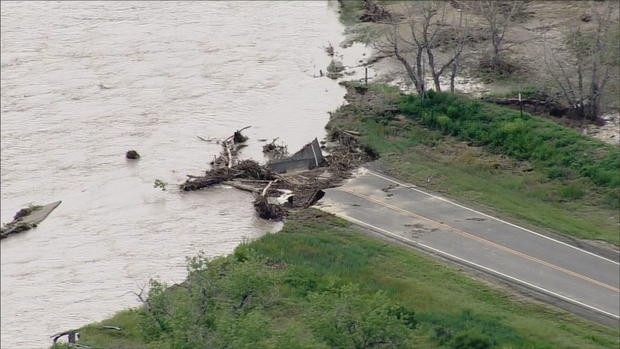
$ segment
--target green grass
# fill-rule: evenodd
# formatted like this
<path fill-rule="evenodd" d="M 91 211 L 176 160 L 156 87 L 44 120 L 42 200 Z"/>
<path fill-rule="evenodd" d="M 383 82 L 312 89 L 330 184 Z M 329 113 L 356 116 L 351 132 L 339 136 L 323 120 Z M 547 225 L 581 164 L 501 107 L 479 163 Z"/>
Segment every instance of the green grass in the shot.
<path fill-rule="evenodd" d="M 564 312 L 540 305 L 517 300 L 500 290 L 494 289 L 466 276 L 454 269 L 416 252 L 364 236 L 348 227 L 347 222 L 314 210 L 305 210 L 292 215 L 281 232 L 238 247 L 233 255 L 209 261 L 197 257 L 190 264 L 190 274 L 183 286 L 168 291 L 156 286 L 150 297 L 151 313 L 142 308 L 124 311 L 100 324 L 92 324 L 82 329 L 80 343 L 100 348 L 305 348 L 361 348 L 363 343 L 376 343 L 365 347 L 385 348 L 616 348 L 619 344 L 617 330 L 586 322 Z M 102 324 L 122 326 L 123 331 L 103 330 L 99 328 Z"/>
<path fill-rule="evenodd" d="M 426 98 L 410 95 L 403 98 L 400 104 L 401 110 L 412 119 L 418 120 L 427 127 L 440 131 L 444 134 L 487 147 L 493 151 L 499 152 L 521 160 L 531 161 L 540 168 L 565 170 L 570 177 L 586 177 L 598 186 L 616 189 L 620 186 L 620 151 L 616 148 L 557 124 L 526 114 L 521 116 L 519 112 L 506 108 L 480 102 L 464 96 L 445 93 L 435 93 L 431 91 Z"/>
<path fill-rule="evenodd" d="M 431 93 L 427 101 L 414 96 L 402 96 L 392 87 L 370 85 L 371 97 L 356 99 L 333 114 L 329 127 L 355 130 L 363 133 L 362 142 L 380 155 L 382 164 L 391 173 L 415 184 L 426 187 L 504 218 L 541 230 L 559 233 L 576 238 L 602 240 L 616 245 L 620 244 L 619 222 L 620 178 L 620 153 L 617 148 L 577 133 L 570 129 L 527 114 L 522 117 L 514 110 L 484 103 L 463 96 Z M 380 113 L 376 105 L 399 105 L 406 117 Z"/>

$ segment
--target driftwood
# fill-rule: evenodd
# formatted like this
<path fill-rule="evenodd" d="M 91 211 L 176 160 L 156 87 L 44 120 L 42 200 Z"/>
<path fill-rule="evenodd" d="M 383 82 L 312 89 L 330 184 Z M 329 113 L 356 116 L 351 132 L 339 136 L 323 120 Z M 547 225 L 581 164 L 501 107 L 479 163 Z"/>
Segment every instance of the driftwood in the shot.
<path fill-rule="evenodd" d="M 263 147 L 263 153 L 267 154 L 272 159 L 276 160 L 278 159 L 282 159 L 288 155 L 288 150 L 286 145 L 280 145 L 276 144 L 276 141 L 280 138 L 278 137 L 277 137 L 273 139 L 271 143 L 265 144 Z"/>
<path fill-rule="evenodd" d="M 271 186 L 276 182 L 278 181 L 278 179 L 274 179 L 276 180 L 271 181 L 266 185 L 261 194 L 264 197 L 268 191 Z"/>
<path fill-rule="evenodd" d="M 237 179 L 232 181 L 225 181 L 221 183 L 225 185 L 226 185 L 242 190 L 250 192 L 257 194 L 259 194 L 259 190 L 253 186 L 241 183 L 239 183 Z"/>
<path fill-rule="evenodd" d="M 227 167 L 230 168 L 232 167 L 233 163 L 232 154 L 228 142 L 225 142 L 223 143 L 227 153 L 228 157 L 228 163 Z"/>
<path fill-rule="evenodd" d="M 276 175 L 270 170 L 252 160 L 244 160 L 229 168 L 227 167 L 206 171 L 205 175 L 201 177 L 193 176 L 189 177 L 186 182 L 182 184 L 180 188 L 185 191 L 190 191 L 197 190 L 218 184 L 227 181 L 231 181 L 235 179 L 271 180 L 275 179 Z"/>

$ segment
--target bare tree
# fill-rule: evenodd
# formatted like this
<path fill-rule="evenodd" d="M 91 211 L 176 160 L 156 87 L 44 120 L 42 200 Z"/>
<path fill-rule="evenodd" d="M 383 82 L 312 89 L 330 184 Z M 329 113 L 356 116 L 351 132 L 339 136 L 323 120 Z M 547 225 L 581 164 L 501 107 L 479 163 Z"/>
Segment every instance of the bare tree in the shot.
<path fill-rule="evenodd" d="M 457 34 L 455 40 L 455 45 L 453 45 L 454 60 L 452 64 L 451 72 L 450 77 L 450 92 L 455 93 L 455 82 L 456 76 L 460 68 L 461 57 L 462 57 L 465 46 L 466 40 L 468 33 L 468 25 L 463 23 L 463 10 L 459 8 L 459 23 L 457 29 Z M 467 23 L 467 20 L 464 22 Z"/>
<path fill-rule="evenodd" d="M 505 49 L 504 43 L 505 35 L 508 29 L 514 22 L 514 16 L 524 7 L 524 2 L 520 1 L 492 0 L 483 0 L 478 2 L 478 8 L 488 25 L 489 32 L 491 37 L 492 49 L 492 54 L 490 60 L 490 64 L 492 68 L 496 68 L 501 67 L 503 62 L 502 58 L 502 54 Z"/>
<path fill-rule="evenodd" d="M 451 84 L 451 90 L 454 91 L 454 81 L 458 68 L 458 62 L 462 54 L 465 42 L 465 36 L 458 31 L 451 49 L 446 52 L 447 57 L 440 63 L 435 49 L 441 45 L 439 41 L 440 35 L 446 28 L 446 2 L 422 1 L 408 4 L 407 18 L 402 22 L 392 20 L 386 33 L 384 41 L 376 45 L 377 49 L 384 53 L 393 55 L 403 65 L 419 94 L 423 94 L 425 90 L 425 78 L 427 69 L 433 80 L 435 91 L 441 91 L 440 78 L 452 65 Z M 405 38 L 401 32 L 401 26 L 405 25 L 408 29 L 410 38 Z M 421 13 L 421 17 L 418 21 L 414 17 L 414 13 Z M 428 62 L 428 67 L 425 67 L 425 58 Z"/>
<path fill-rule="evenodd" d="M 401 23 L 398 21 L 394 20 L 389 23 L 389 27 L 386 31 L 383 41 L 378 42 L 374 47 L 379 51 L 385 54 L 395 57 L 404 67 L 418 94 L 422 95 L 425 90 L 425 78 L 423 66 L 423 60 L 424 46 L 415 41 L 413 42 L 404 40 L 401 34 Z M 415 33 L 415 22 L 409 21 L 408 26 L 412 34 Z"/>
<path fill-rule="evenodd" d="M 559 58 L 556 51 L 548 47 L 544 36 L 543 40 L 545 44 L 544 59 L 547 70 L 564 97 L 579 117 L 589 120 L 596 120 L 600 112 L 601 106 L 601 99 L 611 75 L 611 70 L 618 54 L 618 41 L 613 39 L 611 29 L 618 26 L 617 20 L 613 19 L 614 8 L 613 2 L 609 1 L 605 9 L 601 10 L 596 3 L 591 3 L 591 9 L 594 29 L 588 32 L 579 26 L 569 26 L 566 43 L 572 56 L 568 58 L 568 62 Z M 570 66 L 574 63 L 574 67 Z"/>

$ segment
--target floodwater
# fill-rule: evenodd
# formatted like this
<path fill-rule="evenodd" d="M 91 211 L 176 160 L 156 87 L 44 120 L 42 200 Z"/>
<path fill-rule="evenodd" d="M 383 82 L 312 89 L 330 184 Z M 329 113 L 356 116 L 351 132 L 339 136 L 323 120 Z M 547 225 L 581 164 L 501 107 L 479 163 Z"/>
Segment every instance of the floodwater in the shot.
<path fill-rule="evenodd" d="M 341 42 L 344 29 L 338 21 L 335 2 L 304 1 L 288 2 L 1 2 L 1 220 L 8 223 L 16 211 L 30 203 L 43 204 L 62 199 L 62 204 L 36 229 L 1 240 L 1 348 L 38 348 L 50 345 L 49 335 L 103 319 L 124 308 L 138 304 L 134 292 L 153 278 L 175 284 L 186 276 L 185 257 L 203 251 L 210 256 L 228 254 L 242 241 L 279 229 L 279 225 L 256 218 L 248 193 L 220 186 L 199 192 L 180 193 L 176 184 L 183 182 L 186 174 L 201 174 L 220 146 L 199 141 L 196 136 L 225 138 L 235 130 L 251 124 L 249 145 L 240 156 L 262 160 L 260 139 L 279 137 L 293 151 L 315 137 L 323 137 L 329 111 L 340 105 L 345 91 L 335 81 L 317 76 L 331 62 L 323 47 Z M 124 153 L 133 148 L 143 156 L 138 162 L 126 161 Z M 155 178 L 168 183 L 166 192 L 152 187 Z"/>

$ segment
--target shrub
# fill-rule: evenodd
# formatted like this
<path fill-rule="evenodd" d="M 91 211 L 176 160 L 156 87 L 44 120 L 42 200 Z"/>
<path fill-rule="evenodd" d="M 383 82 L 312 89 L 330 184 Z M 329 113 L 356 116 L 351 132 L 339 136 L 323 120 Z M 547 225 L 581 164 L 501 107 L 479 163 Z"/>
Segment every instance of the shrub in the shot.
<path fill-rule="evenodd" d="M 457 334 L 451 342 L 450 347 L 456 349 L 487 349 L 492 347 L 492 342 L 489 336 L 481 333 L 478 330 L 475 329 L 471 330 L 463 331 Z"/>
<path fill-rule="evenodd" d="M 395 304 L 383 292 L 378 292 L 372 295 L 367 295 L 361 292 L 357 286 L 349 284 L 337 289 L 319 294 L 311 294 L 309 298 L 312 309 L 308 321 L 316 336 L 326 342 L 330 347 L 347 348 L 365 348 L 379 345 L 392 348 L 404 348 L 407 339 L 411 334 L 411 326 L 415 326 L 415 320 L 412 312 L 400 308 Z"/>
<path fill-rule="evenodd" d="M 410 118 L 418 120 L 427 127 L 451 134 L 459 139 L 490 148 L 494 151 L 522 160 L 528 160 L 535 166 L 550 169 L 548 173 L 549 178 L 566 178 L 572 173 L 587 178 L 593 183 L 601 187 L 616 188 L 620 186 L 620 152 L 617 148 L 592 139 L 560 125 L 525 114 L 522 116 L 514 110 L 485 103 L 459 95 L 429 91 L 426 97 L 411 95 L 402 96 L 399 105 L 401 111 Z"/>
<path fill-rule="evenodd" d="M 584 196 L 585 192 L 582 188 L 575 185 L 570 185 L 562 188 L 560 190 L 559 194 L 564 198 L 574 200 L 574 199 L 578 199 Z"/>

